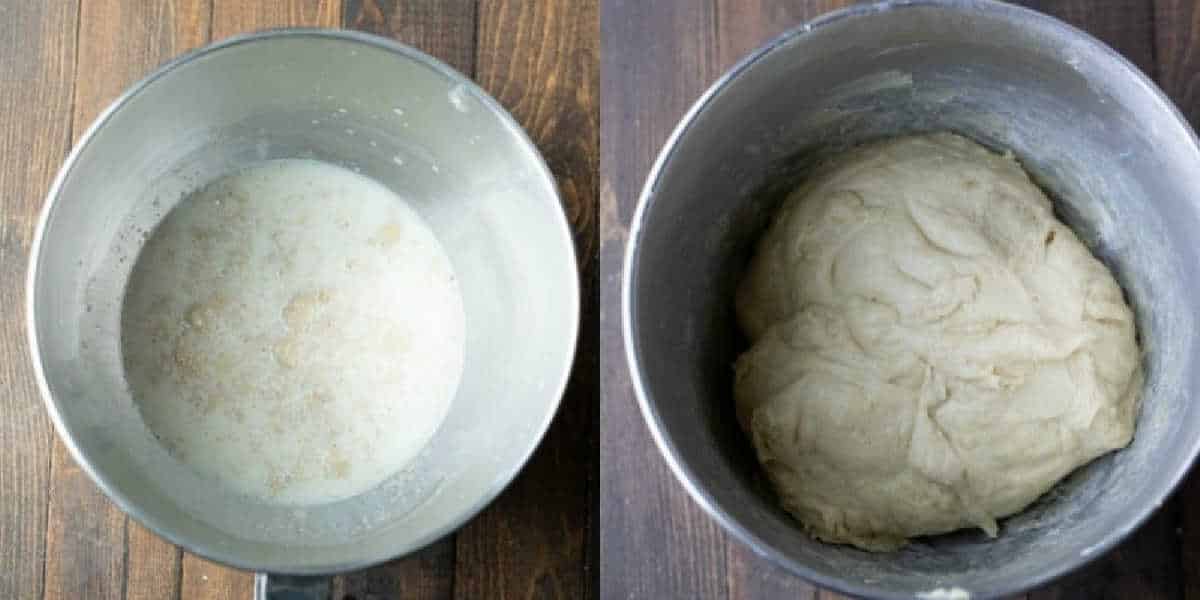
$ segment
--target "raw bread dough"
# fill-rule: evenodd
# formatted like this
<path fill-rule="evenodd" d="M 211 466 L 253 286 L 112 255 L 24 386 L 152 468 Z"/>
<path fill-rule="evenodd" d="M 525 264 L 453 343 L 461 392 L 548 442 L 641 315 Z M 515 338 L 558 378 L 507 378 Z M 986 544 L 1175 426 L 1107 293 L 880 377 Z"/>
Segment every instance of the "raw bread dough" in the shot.
<path fill-rule="evenodd" d="M 784 506 L 816 538 L 878 551 L 897 549 L 910 537 L 977 526 L 994 537 L 998 518 L 1020 511 L 1074 469 L 1131 441 L 1142 379 L 1133 315 L 1111 273 L 1052 212 L 1051 203 L 1011 156 L 998 155 L 960 136 L 943 133 L 892 140 L 862 147 L 821 168 L 786 200 L 760 244 L 737 294 L 738 321 L 753 345 L 736 363 L 735 394 L 738 416 Z"/>

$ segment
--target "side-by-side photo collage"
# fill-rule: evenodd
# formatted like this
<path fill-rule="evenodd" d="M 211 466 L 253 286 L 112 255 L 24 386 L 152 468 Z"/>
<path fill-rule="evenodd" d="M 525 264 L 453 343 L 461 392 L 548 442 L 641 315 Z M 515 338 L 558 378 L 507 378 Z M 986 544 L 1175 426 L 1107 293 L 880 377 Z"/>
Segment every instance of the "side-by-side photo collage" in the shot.
<path fill-rule="evenodd" d="M 1200 600 L 1200 306 L 1200 0 L 0 0 L 0 227 L 0 600 Z"/>

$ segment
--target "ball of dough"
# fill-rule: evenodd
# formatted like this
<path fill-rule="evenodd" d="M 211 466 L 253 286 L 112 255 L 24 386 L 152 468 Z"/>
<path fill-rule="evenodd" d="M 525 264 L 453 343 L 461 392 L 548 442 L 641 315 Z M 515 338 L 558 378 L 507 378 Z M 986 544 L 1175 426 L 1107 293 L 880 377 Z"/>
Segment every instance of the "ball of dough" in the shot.
<path fill-rule="evenodd" d="M 879 551 L 897 549 L 909 538 L 976 526 L 994 537 L 998 519 L 1022 510 L 1074 469 L 1132 440 L 1142 377 L 1133 315 L 1111 273 L 1052 212 L 1050 202 L 1011 156 L 998 155 L 963 137 L 943 133 L 892 140 L 861 147 L 822 167 L 785 201 L 759 245 L 736 297 L 737 317 L 752 346 L 736 362 L 735 393 L 738 415 L 784 507 L 817 539 Z"/>

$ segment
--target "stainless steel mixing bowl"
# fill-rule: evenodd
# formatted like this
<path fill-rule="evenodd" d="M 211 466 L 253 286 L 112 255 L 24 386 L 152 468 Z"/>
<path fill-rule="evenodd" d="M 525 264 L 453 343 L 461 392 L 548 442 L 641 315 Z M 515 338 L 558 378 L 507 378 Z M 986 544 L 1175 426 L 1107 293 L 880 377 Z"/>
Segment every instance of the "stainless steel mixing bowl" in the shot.
<path fill-rule="evenodd" d="M 668 140 L 647 180 L 633 224 L 624 273 L 623 312 L 627 353 L 644 416 L 664 457 L 693 498 L 737 539 L 797 575 L 842 592 L 880 598 L 992 598 L 1040 585 L 1104 553 L 1152 514 L 1186 473 L 1200 446 L 1200 351 L 1195 342 L 1195 301 L 1200 295 L 1200 151 L 1189 125 L 1150 80 L 1115 52 L 1081 31 L 1024 8 L 983 0 L 915 0 L 858 6 L 820 18 L 781 36 L 740 63 L 703 95 Z M 781 196 L 803 178 L 807 166 L 838 149 L 875 138 L 936 130 L 954 130 L 998 149 L 1010 149 L 1056 201 L 1060 215 L 1116 273 L 1137 313 L 1148 378 L 1134 443 L 1081 469 L 1025 512 L 1004 521 L 997 540 L 972 530 L 924 539 L 897 553 L 879 554 L 813 541 L 776 505 L 734 416 L 731 363 L 744 346 L 733 321 L 732 295 L 755 239 Z"/>
<path fill-rule="evenodd" d="M 414 551 L 462 525 L 501 491 L 528 459 L 553 417 L 571 365 L 578 322 L 578 289 L 574 248 L 552 176 L 526 134 L 496 102 L 463 76 L 424 54 L 380 37 L 348 32 L 293 30 L 237 37 L 181 57 L 134 86 L 98 119 L 71 153 L 51 189 L 34 239 L 28 285 L 28 325 L 35 371 L 53 423 L 75 459 L 118 506 L 161 535 L 197 554 L 237 567 L 274 573 L 319 574 L 358 568 Z M 426 220 L 452 260 L 463 296 L 466 321 L 466 357 L 460 386 L 443 425 L 415 463 L 368 493 L 332 504 L 301 508 L 269 505 L 227 493 L 174 460 L 153 438 L 139 417 L 123 374 L 119 331 L 123 289 L 146 235 L 178 201 L 206 182 L 258 160 L 301 157 L 322 160 L 361 172 L 398 192 Z"/>

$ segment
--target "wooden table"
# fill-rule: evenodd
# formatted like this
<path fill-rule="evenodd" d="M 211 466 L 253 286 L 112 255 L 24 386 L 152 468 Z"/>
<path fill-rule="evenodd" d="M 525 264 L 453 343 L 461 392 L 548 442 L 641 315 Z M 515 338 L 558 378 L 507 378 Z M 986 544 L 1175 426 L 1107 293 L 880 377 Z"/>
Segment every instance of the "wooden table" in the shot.
<path fill-rule="evenodd" d="M 51 180 L 70 147 L 102 109 L 126 87 L 160 63 L 187 50 L 241 32 L 280 26 L 350 27 L 393 37 L 437 56 L 479 82 L 517 117 L 539 146 L 558 179 L 575 233 L 582 268 L 584 325 L 570 389 L 547 439 L 517 481 L 488 509 L 457 533 L 412 557 L 336 579 L 336 598 L 594 598 L 597 533 L 598 358 L 597 299 L 598 8 L 596 0 L 459 0 L 395 2 L 364 0 L 142 0 L 19 0 L 0 3 L 0 275 L 0 599 L 145 600 L 252 597 L 252 575 L 213 564 L 172 547 L 117 510 L 74 463 L 52 431 L 33 381 L 24 332 L 23 281 L 33 225 Z"/>
<path fill-rule="evenodd" d="M 602 406 L 601 411 L 601 587 L 604 598 L 668 599 L 834 598 L 838 595 L 817 589 L 762 560 L 727 535 L 689 499 L 655 449 L 635 405 L 620 341 L 618 293 L 622 252 L 635 202 L 651 162 L 679 118 L 701 92 L 735 61 L 776 34 L 828 10 L 852 3 L 848 0 L 605 0 L 602 6 L 601 123 Z M 1131 599 L 1200 598 L 1200 477 L 1197 473 L 1157 515 L 1117 549 L 1082 571 L 1032 594 L 1028 598 Z M 1021 2 L 1082 27 L 1114 47 L 1158 82 L 1195 125 L 1200 119 L 1200 4 L 1194 0 L 1029 0 Z"/>

